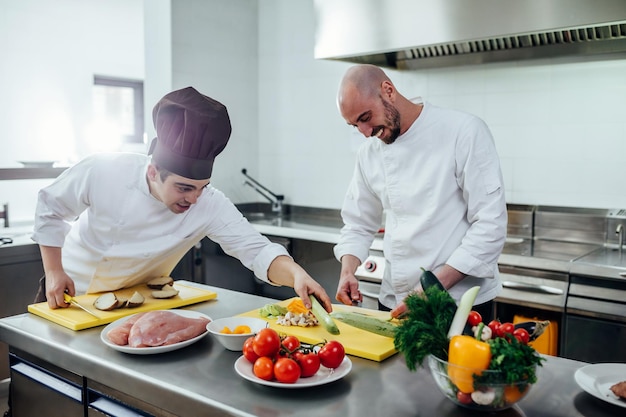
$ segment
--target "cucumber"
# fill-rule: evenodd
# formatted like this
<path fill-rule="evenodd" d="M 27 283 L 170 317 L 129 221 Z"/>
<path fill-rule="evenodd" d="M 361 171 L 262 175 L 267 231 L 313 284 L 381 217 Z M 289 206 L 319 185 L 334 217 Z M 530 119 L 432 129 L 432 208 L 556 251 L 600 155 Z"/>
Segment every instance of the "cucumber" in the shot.
<path fill-rule="evenodd" d="M 331 334 L 336 335 L 341 334 L 339 329 L 333 320 L 323 307 L 315 297 L 314 295 L 309 295 L 311 302 L 311 310 L 313 314 L 317 319 L 321 325 L 325 328 L 325 330 Z"/>
<path fill-rule="evenodd" d="M 344 323 L 360 329 L 374 333 L 383 336 L 393 338 L 395 337 L 395 331 L 397 326 L 387 320 L 380 319 L 375 317 L 360 313 L 353 312 L 333 311 L 330 315 L 331 317 Z"/>
<path fill-rule="evenodd" d="M 431 271 L 427 270 L 422 267 L 422 273 L 420 277 L 420 282 L 423 290 L 425 293 L 427 289 L 434 286 L 441 291 L 446 291 L 445 287 L 441 283 L 435 275 Z"/>

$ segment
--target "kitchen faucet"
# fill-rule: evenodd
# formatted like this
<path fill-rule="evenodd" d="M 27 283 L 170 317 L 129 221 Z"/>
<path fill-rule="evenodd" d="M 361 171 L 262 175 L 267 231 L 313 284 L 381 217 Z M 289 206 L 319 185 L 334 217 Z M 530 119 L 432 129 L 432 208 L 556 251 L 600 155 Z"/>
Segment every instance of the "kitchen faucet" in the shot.
<path fill-rule="evenodd" d="M 261 195 L 267 199 L 272 205 L 272 212 L 277 214 L 278 216 L 282 216 L 283 211 L 282 204 L 284 199 L 284 195 L 278 195 L 274 193 L 254 179 L 247 174 L 247 169 L 243 168 L 241 173 L 249 179 L 244 181 L 243 185 L 247 185 L 251 187 Z"/>
<path fill-rule="evenodd" d="M 618 248 L 620 256 L 621 258 L 623 247 L 623 238 L 624 228 L 622 223 L 619 223 L 617 227 L 615 232 L 618 236 Z"/>

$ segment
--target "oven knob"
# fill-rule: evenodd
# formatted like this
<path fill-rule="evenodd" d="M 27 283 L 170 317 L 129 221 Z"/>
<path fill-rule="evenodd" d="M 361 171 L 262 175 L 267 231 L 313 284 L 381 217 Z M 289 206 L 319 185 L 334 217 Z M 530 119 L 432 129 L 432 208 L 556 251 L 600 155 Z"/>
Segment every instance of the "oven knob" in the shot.
<path fill-rule="evenodd" d="M 365 263 L 364 267 L 367 272 L 373 272 L 376 270 L 377 266 L 375 261 L 369 260 Z"/>

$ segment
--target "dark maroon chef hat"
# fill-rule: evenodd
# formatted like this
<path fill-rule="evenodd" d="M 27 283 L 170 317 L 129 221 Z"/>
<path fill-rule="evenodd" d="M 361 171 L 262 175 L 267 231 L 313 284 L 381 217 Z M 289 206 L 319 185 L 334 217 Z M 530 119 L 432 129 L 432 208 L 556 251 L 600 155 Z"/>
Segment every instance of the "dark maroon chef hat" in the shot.
<path fill-rule="evenodd" d="M 159 166 L 175 174 L 194 180 L 207 179 L 211 177 L 215 157 L 224 150 L 231 133 L 231 125 L 226 107 L 217 101 L 201 94 L 191 86 L 167 94 L 156 104 L 153 110 L 153 120 L 157 135 L 151 144 L 149 154 L 152 154 L 153 162 Z"/>

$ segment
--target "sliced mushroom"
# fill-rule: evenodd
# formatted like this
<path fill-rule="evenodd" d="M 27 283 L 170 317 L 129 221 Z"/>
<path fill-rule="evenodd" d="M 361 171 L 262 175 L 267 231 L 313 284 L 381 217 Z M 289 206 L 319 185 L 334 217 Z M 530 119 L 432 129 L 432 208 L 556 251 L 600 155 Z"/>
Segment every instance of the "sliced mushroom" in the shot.
<path fill-rule="evenodd" d="M 152 289 L 158 290 L 162 290 L 164 286 L 169 285 L 169 286 L 173 285 L 174 281 L 173 278 L 167 276 L 163 276 L 161 277 L 155 278 L 147 282 L 147 286 Z"/>
<path fill-rule="evenodd" d="M 133 295 L 129 298 L 126 304 L 126 307 L 130 308 L 134 308 L 139 306 L 143 304 L 145 300 L 145 299 L 142 294 L 138 293 L 140 292 L 135 291 Z"/>
<path fill-rule="evenodd" d="M 179 291 L 170 285 L 164 285 L 161 290 L 151 292 L 152 297 L 158 299 L 166 299 L 171 298 L 177 295 L 178 295 Z"/>
<path fill-rule="evenodd" d="M 101 295 L 95 300 L 93 304 L 96 309 L 104 311 L 110 311 L 117 308 L 119 302 L 116 296 L 113 292 L 109 292 Z"/>

